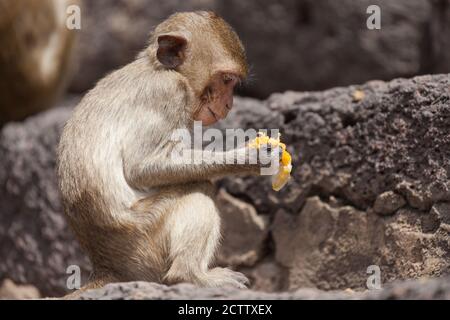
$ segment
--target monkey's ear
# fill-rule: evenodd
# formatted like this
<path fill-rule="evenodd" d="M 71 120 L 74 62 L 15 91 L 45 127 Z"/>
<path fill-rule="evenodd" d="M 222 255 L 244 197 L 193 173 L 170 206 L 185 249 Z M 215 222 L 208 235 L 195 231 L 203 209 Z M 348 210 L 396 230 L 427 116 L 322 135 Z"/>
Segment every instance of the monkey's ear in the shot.
<path fill-rule="evenodd" d="M 187 39 L 184 35 L 176 34 L 166 34 L 160 35 L 157 39 L 158 44 L 157 55 L 157 59 L 165 66 L 172 69 L 177 67 L 181 65 L 185 60 L 185 56 L 187 44 Z"/>

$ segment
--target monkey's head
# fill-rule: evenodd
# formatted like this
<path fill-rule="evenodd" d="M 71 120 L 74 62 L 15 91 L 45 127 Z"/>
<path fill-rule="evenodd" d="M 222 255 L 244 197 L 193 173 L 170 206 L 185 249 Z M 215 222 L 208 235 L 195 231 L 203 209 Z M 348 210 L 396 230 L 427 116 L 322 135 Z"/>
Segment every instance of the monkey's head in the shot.
<path fill-rule="evenodd" d="M 162 68 L 182 74 L 186 79 L 196 98 L 192 112 L 192 119 L 202 121 L 204 125 L 210 125 L 226 117 L 233 104 L 233 91 L 235 86 L 247 76 L 248 70 L 244 48 L 236 33 L 224 20 L 212 12 L 198 11 L 200 12 L 180 13 L 174 14 L 158 26 L 152 36 L 149 53 L 155 57 L 155 62 Z"/>

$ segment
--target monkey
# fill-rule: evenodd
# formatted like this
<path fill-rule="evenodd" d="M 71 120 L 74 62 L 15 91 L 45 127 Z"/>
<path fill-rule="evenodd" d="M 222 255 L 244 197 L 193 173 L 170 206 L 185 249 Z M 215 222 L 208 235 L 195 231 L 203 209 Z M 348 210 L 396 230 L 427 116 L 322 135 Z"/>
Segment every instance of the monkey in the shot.
<path fill-rule="evenodd" d="M 0 0 L 0 79 L 0 125 L 9 121 L 19 121 L 32 114 L 50 107 L 62 92 L 68 82 L 71 70 L 72 52 L 76 38 L 76 32 L 66 27 L 67 9 L 70 5 L 79 5 L 79 0 Z"/>
<path fill-rule="evenodd" d="M 214 201 L 214 190 L 211 179 L 233 174 L 260 174 L 261 161 L 252 161 L 247 145 L 222 152 L 226 156 L 232 155 L 234 163 L 212 163 L 203 160 L 200 164 L 174 162 L 171 155 L 178 143 L 171 140 L 171 132 L 181 128 L 192 130 L 193 121 L 202 121 L 203 126 L 209 126 L 226 117 L 233 105 L 233 89 L 249 74 L 244 47 L 234 30 L 221 17 L 210 11 L 174 13 L 151 32 L 148 47 L 140 53 L 134 61 L 106 76 L 81 100 L 63 129 L 58 148 L 57 171 L 65 214 L 72 229 L 93 265 L 91 281 L 84 288 L 95 288 L 109 282 L 148 281 L 169 284 L 186 282 L 205 287 L 231 286 L 245 289 L 249 280 L 242 274 L 230 269 L 211 266 L 220 238 L 220 216 Z M 209 156 L 201 149 L 191 149 L 192 154 L 200 154 L 204 158 Z"/>

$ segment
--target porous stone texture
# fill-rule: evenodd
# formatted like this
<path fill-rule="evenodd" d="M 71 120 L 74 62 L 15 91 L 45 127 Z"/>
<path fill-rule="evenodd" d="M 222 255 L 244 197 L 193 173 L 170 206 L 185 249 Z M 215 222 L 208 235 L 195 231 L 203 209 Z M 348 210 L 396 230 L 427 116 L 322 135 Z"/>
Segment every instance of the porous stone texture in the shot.
<path fill-rule="evenodd" d="M 257 107 L 254 100 L 246 99 L 237 105 L 238 111 L 229 115 L 221 128 L 281 128 L 282 138 L 292 155 L 294 168 L 291 181 L 281 192 L 273 192 L 268 178 L 257 177 L 227 178 L 219 184 L 235 197 L 243 199 L 253 205 L 259 214 L 269 215 L 271 224 L 268 247 L 274 246 L 274 262 L 286 269 L 286 276 L 281 286 L 286 289 L 309 286 L 327 289 L 365 288 L 368 266 L 375 265 L 380 267 L 383 282 L 425 276 L 438 276 L 450 272 L 449 202 L 450 138 L 450 91 L 449 74 L 417 77 L 409 80 L 399 79 L 390 82 L 372 81 L 362 85 L 317 92 L 275 94 Z M 395 192 L 396 205 L 380 205 L 381 199 Z M 352 94 L 357 90 L 364 92 L 363 100 L 355 101 Z"/>
<path fill-rule="evenodd" d="M 230 222 L 230 228 L 241 228 L 253 236 L 249 239 L 225 235 L 225 246 L 222 250 L 225 262 L 238 261 L 234 267 L 247 274 L 257 290 L 272 291 L 313 287 L 327 290 L 352 288 L 358 290 L 365 289 L 369 265 L 379 265 L 382 283 L 400 279 L 450 274 L 450 185 L 449 181 L 450 159 L 450 87 L 448 74 L 397 79 L 390 82 L 372 81 L 362 85 L 317 92 L 275 94 L 265 101 L 239 98 L 228 118 L 221 124 L 221 128 L 279 128 L 293 158 L 294 169 L 291 181 L 278 193 L 272 190 L 269 177 L 232 177 L 216 182 L 220 190 L 218 202 L 223 213 L 235 217 L 245 223 Z M 63 217 L 55 177 L 55 149 L 63 124 L 70 115 L 70 107 L 60 107 L 32 118 L 22 123 L 9 123 L 0 132 L 0 257 L 0 280 L 8 278 L 19 284 L 34 284 L 45 296 L 66 293 L 67 267 L 72 264 L 81 265 L 84 277 L 89 275 L 89 266 L 67 226 Z M 386 194 L 395 194 L 404 198 L 405 204 L 389 214 L 374 212 L 375 203 Z M 364 92 L 362 99 L 353 99 L 356 90 Z M 74 105 L 76 101 L 72 100 L 66 104 Z"/>
<path fill-rule="evenodd" d="M 159 300 L 165 299 L 184 300 L 199 299 L 197 300 L 218 299 L 230 300 L 263 299 L 275 299 L 288 300 L 297 299 L 301 300 L 324 299 L 352 299 L 377 300 L 388 299 L 392 300 L 401 299 L 450 299 L 450 278 L 443 279 L 426 279 L 392 284 L 380 290 L 367 290 L 364 292 L 355 292 L 350 290 L 342 291 L 324 291 L 307 288 L 289 292 L 277 293 L 268 293 L 257 291 L 228 288 L 201 288 L 188 284 L 179 284 L 170 287 L 154 283 L 142 282 L 117 283 L 107 285 L 103 288 L 86 291 L 75 298 L 82 300 L 142 300 L 146 299 Z"/>
<path fill-rule="evenodd" d="M 404 206 L 406 203 L 405 199 L 400 195 L 395 193 L 392 191 L 388 191 L 379 195 L 375 201 L 374 206 L 374 211 L 377 213 L 382 214 L 389 215 L 393 213 L 397 210 Z"/>
<path fill-rule="evenodd" d="M 427 219 L 421 216 L 428 214 L 405 209 L 399 210 L 392 219 L 382 219 L 371 211 L 364 212 L 349 206 L 341 206 L 334 208 L 322 201 L 317 197 L 310 197 L 306 202 L 302 210 L 294 217 L 282 210 L 278 212 L 272 225 L 275 244 L 276 261 L 288 269 L 286 286 L 288 290 L 303 287 L 315 287 L 325 290 L 350 288 L 363 289 L 371 272 L 369 267 L 374 265 L 380 268 L 382 282 L 390 282 L 396 279 L 416 278 L 422 276 L 437 276 L 449 272 L 448 245 L 448 225 L 443 228 L 424 227 Z"/>
<path fill-rule="evenodd" d="M 450 72 L 449 53 L 450 2 L 446 0 L 429 1 L 417 0 L 343 0 L 339 1 L 327 0 L 286 0 L 261 2 L 257 0 L 191 0 L 187 1 L 139 0 L 98 0 L 85 2 L 83 13 L 83 26 L 80 32 L 80 44 L 78 52 L 80 71 L 76 76 L 71 89 L 79 93 L 89 88 L 107 72 L 132 60 L 148 41 L 148 35 L 151 29 L 173 12 L 203 9 L 214 10 L 234 27 L 245 45 L 251 68 L 251 78 L 243 93 L 263 98 L 276 91 L 293 90 L 320 90 L 334 86 L 359 83 L 373 79 L 389 80 L 398 77 L 410 77 L 417 74 Z M 379 5 L 381 12 L 381 30 L 369 30 L 366 24 L 369 14 L 365 12 L 370 5 Z"/>
<path fill-rule="evenodd" d="M 0 135 L 0 280 L 7 278 L 19 284 L 32 284 L 38 288 L 44 296 L 49 295 L 58 295 L 66 292 L 67 267 L 73 264 L 80 265 L 83 275 L 89 276 L 87 259 L 80 251 L 79 247 L 68 227 L 62 212 L 62 207 L 56 182 L 55 163 L 55 151 L 61 130 L 70 113 L 70 108 L 62 107 L 41 114 L 21 123 L 10 123 L 1 129 Z M 76 100 L 69 100 L 68 104 L 73 105 Z"/>

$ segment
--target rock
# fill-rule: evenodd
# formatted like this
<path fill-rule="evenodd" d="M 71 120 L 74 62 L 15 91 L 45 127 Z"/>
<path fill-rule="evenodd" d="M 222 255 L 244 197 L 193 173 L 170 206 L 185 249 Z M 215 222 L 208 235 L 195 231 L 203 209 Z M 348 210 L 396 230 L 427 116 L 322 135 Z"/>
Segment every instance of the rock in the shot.
<path fill-rule="evenodd" d="M 432 202 L 445 201 L 446 201 L 450 202 L 450 181 L 444 182 L 441 181 L 437 181 L 430 184 L 427 191 L 429 195 Z"/>
<path fill-rule="evenodd" d="M 181 299 L 185 299 L 189 300 L 194 299 L 204 300 L 213 299 L 231 299 L 235 300 L 258 299 L 308 299 L 321 298 L 325 299 L 340 298 L 347 298 L 351 296 L 345 293 L 341 295 L 337 294 L 329 293 L 314 289 L 303 289 L 293 293 L 268 293 L 249 290 L 239 290 L 231 287 L 211 288 L 200 288 L 193 285 L 184 283 L 171 286 L 167 286 L 155 283 L 145 282 L 130 282 L 128 283 L 117 283 L 109 284 L 100 289 L 90 290 L 74 296 L 75 299 L 84 300 L 135 300 L 150 299 L 161 300 L 172 299 L 176 300 Z"/>
<path fill-rule="evenodd" d="M 381 240 L 373 239 L 377 232 L 371 233 L 372 224 L 368 221 L 367 214 L 350 207 L 343 207 L 339 209 L 332 208 L 324 203 L 316 196 L 307 200 L 301 212 L 297 216 L 292 216 L 282 210 L 277 213 L 272 226 L 275 245 L 276 260 L 289 270 L 286 288 L 290 290 L 302 287 L 317 287 L 324 290 L 349 288 L 356 283 L 363 287 L 367 278 L 366 268 L 376 262 L 372 260 L 376 253 L 371 247 L 372 240 L 377 245 Z M 376 224 L 372 227 L 376 230 Z"/>
<path fill-rule="evenodd" d="M 364 85 L 333 89 L 322 92 L 273 94 L 259 109 L 261 114 L 231 114 L 222 128 L 238 127 L 251 128 L 280 128 L 282 137 L 293 157 L 293 172 L 291 181 L 279 194 L 272 191 L 269 181 L 258 177 L 228 178 L 218 183 L 231 194 L 253 204 L 257 211 L 275 217 L 271 227 L 274 240 L 276 261 L 286 268 L 288 275 L 285 286 L 290 289 L 307 286 L 329 289 L 364 288 L 367 277 L 367 266 L 378 265 L 381 270 L 383 283 L 395 280 L 448 274 L 449 262 L 444 253 L 450 250 L 447 224 L 442 223 L 447 215 L 438 215 L 429 209 L 447 201 L 450 161 L 444 154 L 450 147 L 450 138 L 446 132 L 450 125 L 449 74 L 442 75 L 417 77 L 409 80 L 399 79 L 390 82 L 372 81 Z M 383 194 L 392 190 L 405 198 L 407 203 L 391 217 L 378 217 L 371 208 L 378 198 L 384 198 Z M 355 102 L 352 95 L 355 90 L 362 90 L 366 96 L 361 101 Z M 247 99 L 243 105 L 251 105 Z"/>
<path fill-rule="evenodd" d="M 423 210 L 428 210 L 431 205 L 431 202 L 428 196 L 428 194 L 420 190 L 420 186 L 415 185 L 406 181 L 403 181 L 396 186 L 397 192 L 403 194 L 407 200 L 408 204 L 412 207 Z"/>
<path fill-rule="evenodd" d="M 251 218 L 245 226 L 257 238 L 255 242 L 236 237 L 239 242 L 249 244 L 242 252 L 237 244 L 229 244 L 240 255 L 264 246 L 257 258 L 241 268 L 252 278 L 256 286 L 265 290 L 282 290 L 309 287 L 324 289 L 364 289 L 368 277 L 367 266 L 379 265 L 383 284 L 399 279 L 440 276 L 449 273 L 450 232 L 448 198 L 450 159 L 446 153 L 450 148 L 448 130 L 450 123 L 449 74 L 394 80 L 390 82 L 373 81 L 360 85 L 314 92 L 275 94 L 265 101 L 237 98 L 235 108 L 220 128 L 279 128 L 293 158 L 292 180 L 278 194 L 271 189 L 270 178 L 258 177 L 233 177 L 218 181 L 216 185 L 234 198 L 225 197 L 229 207 L 239 208 L 239 219 Z M 46 296 L 66 293 L 67 267 L 72 264 L 82 266 L 82 276 L 89 276 L 89 265 L 70 232 L 63 217 L 54 171 L 55 149 L 62 126 L 70 114 L 70 107 L 62 107 L 41 114 L 21 123 L 10 123 L 0 130 L 0 249 L 0 279 L 8 278 L 19 284 L 33 284 Z M 392 215 L 384 216 L 375 213 L 372 207 L 379 196 L 389 190 L 404 196 L 407 203 Z M 266 274 L 277 282 L 271 288 L 258 279 L 258 274 Z M 364 100 L 353 101 L 352 93 L 356 90 L 364 91 Z M 266 227 L 260 228 L 259 217 L 267 217 L 268 236 L 263 236 Z"/>
<path fill-rule="evenodd" d="M 252 289 L 257 291 L 272 292 L 276 292 L 282 290 L 286 275 L 284 268 L 270 257 L 251 268 L 239 270 L 248 276 Z"/>
<path fill-rule="evenodd" d="M 438 224 L 433 228 L 425 229 L 424 227 L 427 216 L 409 209 L 400 209 L 396 215 L 389 219 L 384 219 L 372 213 L 359 211 L 349 206 L 333 208 L 316 197 L 308 198 L 300 214 L 293 216 L 282 210 L 278 212 L 272 225 L 275 248 L 276 259 L 280 264 L 288 269 L 287 290 L 303 287 L 315 287 L 325 290 L 332 290 L 349 288 L 363 289 L 370 274 L 370 266 L 380 267 L 380 280 L 384 283 L 399 279 L 417 278 L 432 275 L 437 276 L 448 271 L 450 263 L 442 254 L 448 249 L 448 232 Z"/>
<path fill-rule="evenodd" d="M 322 90 L 333 86 L 359 83 L 373 79 L 388 80 L 397 77 L 410 77 L 417 74 L 450 72 L 448 55 L 450 51 L 449 34 L 449 7 L 446 1 L 399 0 L 394 2 L 387 0 L 341 1 L 283 0 L 264 5 L 256 0 L 192 0 L 188 1 L 136 0 L 131 1 L 119 0 L 85 1 L 83 12 L 83 26 L 80 36 L 81 43 L 77 55 L 82 71 L 77 74 L 71 88 L 75 92 L 81 92 L 89 88 L 107 72 L 132 60 L 147 42 L 150 30 L 170 14 L 176 11 L 203 9 L 213 9 L 230 23 L 241 37 L 245 45 L 253 76 L 258 81 L 251 81 L 242 92 L 249 96 L 266 97 L 275 91 L 296 90 Z M 379 5 L 381 10 L 381 30 L 369 30 L 365 23 L 369 16 L 366 12 L 369 5 Z"/>
<path fill-rule="evenodd" d="M 67 267 L 73 264 L 80 265 L 84 279 L 89 275 L 89 265 L 86 258 L 80 251 L 79 247 L 65 221 L 56 182 L 55 169 L 55 150 L 61 130 L 71 111 L 68 107 L 61 107 L 41 114 L 21 123 L 11 123 L 3 127 L 0 132 L 0 158 L 2 162 L 0 169 L 0 279 L 8 278 L 19 284 L 31 284 L 38 288 L 44 296 L 53 295 L 60 295 L 66 292 Z M 68 105 L 72 105 L 77 101 L 69 101 Z"/>
<path fill-rule="evenodd" d="M 450 299 L 450 286 L 449 277 L 444 278 L 428 279 L 411 280 L 402 282 L 397 282 L 394 284 L 386 287 L 386 289 L 380 290 L 373 290 L 366 293 L 364 297 L 371 300 L 433 300 L 431 299 L 440 300 L 446 300 Z"/>
<path fill-rule="evenodd" d="M 41 297 L 39 291 L 36 287 L 28 285 L 17 285 L 12 281 L 6 278 L 0 286 L 0 299 L 38 299 Z"/>
<path fill-rule="evenodd" d="M 447 185 L 449 179 L 446 170 L 449 161 L 441 154 L 450 146 L 445 127 L 449 124 L 448 112 L 450 107 L 446 99 L 449 95 L 449 74 L 417 77 L 410 80 L 399 79 L 389 82 L 373 81 L 357 87 L 365 92 L 366 98 L 358 103 L 352 102 L 353 87 L 332 89 L 323 92 L 274 94 L 257 108 L 261 113 L 239 114 L 231 113 L 222 128 L 242 127 L 247 128 L 281 128 L 282 137 L 293 157 L 293 178 L 289 185 L 278 194 L 271 191 L 270 184 L 262 182 L 260 178 L 233 178 L 221 182 L 232 195 L 246 197 L 255 207 L 259 213 L 275 212 L 281 206 L 295 213 L 303 204 L 307 195 L 320 194 L 326 197 L 332 196 L 365 211 L 372 206 L 378 195 L 415 180 L 415 194 L 424 200 L 417 202 L 409 195 L 410 205 L 427 211 L 431 204 L 426 189 L 435 184 Z M 432 111 L 432 118 L 428 117 L 424 111 Z M 243 105 L 251 105 L 247 98 Z"/>
<path fill-rule="evenodd" d="M 440 203 L 436 203 L 431 209 L 429 214 L 432 215 L 438 224 L 444 224 L 448 225 L 449 228 L 450 226 L 450 203 L 446 202 L 442 202 Z"/>
<path fill-rule="evenodd" d="M 392 191 L 388 191 L 379 195 L 375 201 L 374 206 L 374 211 L 380 214 L 385 215 L 389 215 L 393 213 L 397 210 L 402 207 L 406 204 L 406 202 L 402 196 L 397 194 Z"/>
<path fill-rule="evenodd" d="M 190 284 L 179 284 L 170 287 L 154 283 L 142 282 L 116 283 L 107 285 L 101 289 L 89 290 L 81 294 L 77 299 L 86 300 L 127 300 L 136 299 L 140 300 L 149 299 L 157 300 L 166 299 L 184 300 L 197 299 L 203 300 L 216 299 L 244 300 L 249 299 L 263 299 L 267 300 L 294 299 L 306 300 L 317 299 L 323 300 L 334 299 L 396 300 L 408 299 L 417 300 L 424 300 L 433 299 L 446 300 L 450 299 L 450 277 L 440 279 L 425 279 L 413 281 L 397 282 L 386 287 L 381 290 L 372 290 L 364 292 L 340 291 L 334 291 L 328 292 L 315 289 L 300 289 L 292 292 L 274 293 L 267 293 L 258 291 L 246 290 L 241 290 L 230 288 L 202 288 L 196 287 Z"/>
<path fill-rule="evenodd" d="M 262 216 L 258 216 L 256 210 L 249 204 L 233 197 L 223 190 L 220 190 L 217 197 L 217 204 L 221 214 L 223 225 L 223 238 L 219 252 L 218 258 L 219 264 L 238 267 L 243 266 L 253 266 L 261 256 L 263 252 L 264 243 L 268 235 L 268 221 Z"/>

